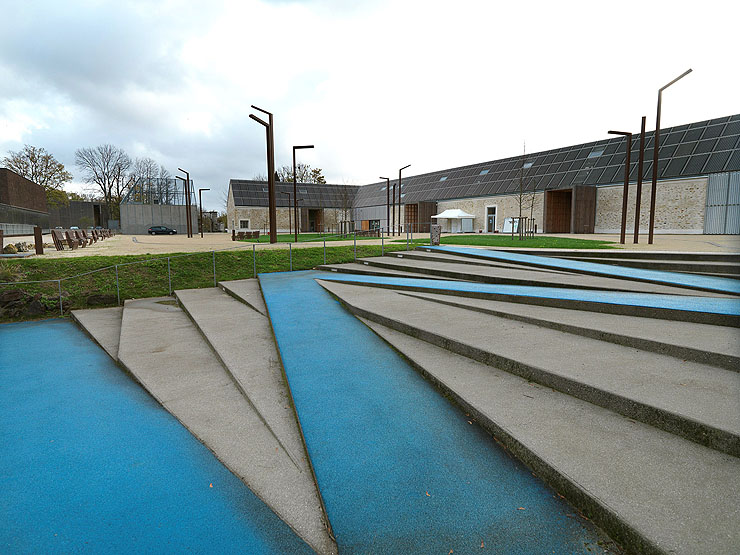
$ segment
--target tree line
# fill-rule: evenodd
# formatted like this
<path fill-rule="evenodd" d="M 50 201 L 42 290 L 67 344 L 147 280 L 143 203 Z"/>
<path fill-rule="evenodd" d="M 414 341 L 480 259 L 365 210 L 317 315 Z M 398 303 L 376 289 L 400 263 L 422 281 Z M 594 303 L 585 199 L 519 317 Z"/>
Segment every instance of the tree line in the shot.
<path fill-rule="evenodd" d="M 172 178 L 172 174 L 150 157 L 131 158 L 123 149 L 113 145 L 105 144 L 95 147 L 83 148 L 75 150 L 75 165 L 81 173 L 84 181 L 90 185 L 89 191 L 81 195 L 77 193 L 65 191 L 63 186 L 73 179 L 72 174 L 50 153 L 43 148 L 25 144 L 21 151 L 9 151 L 8 155 L 1 160 L 3 166 L 43 187 L 46 193 L 47 204 L 51 209 L 68 205 L 71 200 L 99 201 L 105 204 L 111 219 L 120 219 L 119 206 L 122 199 L 134 184 L 142 180 L 150 182 L 156 178 L 166 181 Z"/>

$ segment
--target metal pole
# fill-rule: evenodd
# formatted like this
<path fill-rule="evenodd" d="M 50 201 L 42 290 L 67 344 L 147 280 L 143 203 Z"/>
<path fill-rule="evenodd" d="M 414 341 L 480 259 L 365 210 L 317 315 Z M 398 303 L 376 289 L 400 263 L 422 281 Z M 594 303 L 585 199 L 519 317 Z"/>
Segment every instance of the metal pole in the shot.
<path fill-rule="evenodd" d="M 293 175 L 294 193 L 293 191 L 294 199 L 294 219 L 296 223 L 295 234 L 294 238 L 297 243 L 298 239 L 298 226 L 297 195 L 296 167 L 296 149 L 294 145 L 293 150 Z"/>
<path fill-rule="evenodd" d="M 381 256 L 384 256 L 384 237 L 381 231 Z"/>
<path fill-rule="evenodd" d="M 399 184 L 398 195 L 398 207 L 399 215 L 398 219 L 399 227 L 398 235 L 400 236 L 401 216 L 401 210 L 402 188 L 402 179 L 401 175 L 401 171 L 411 166 L 407 165 L 399 169 L 399 181 L 398 186 Z"/>
<path fill-rule="evenodd" d="M 620 234 L 620 244 L 624 244 L 626 237 L 626 224 L 628 200 L 629 180 L 631 158 L 631 151 L 632 133 L 628 132 L 616 131 L 609 130 L 609 134 L 621 135 L 626 137 L 626 151 L 625 170 L 623 190 L 622 208 Z"/>
<path fill-rule="evenodd" d="M 326 264 L 326 240 L 324 237 L 323 244 L 323 254 L 324 264 Z"/>
<path fill-rule="evenodd" d="M 409 249 L 409 238 L 408 229 L 406 229 L 406 248 L 407 252 Z"/>
<path fill-rule="evenodd" d="M 171 278 L 170 257 L 167 257 L 168 277 L 168 295 L 171 295 L 172 291 Z"/>
<path fill-rule="evenodd" d="M 393 190 L 391 202 L 391 216 L 392 220 L 391 229 L 391 234 L 395 235 L 396 224 L 395 223 L 395 215 L 396 211 L 395 204 L 395 182 L 393 185 Z"/>
<path fill-rule="evenodd" d="M 634 244 L 638 244 L 640 224 L 640 213 L 643 177 L 644 155 L 645 134 L 646 122 L 646 116 L 643 116 L 641 122 L 640 145 L 639 149 L 638 170 L 636 194 L 634 232 Z"/>
<path fill-rule="evenodd" d="M 200 233 L 202 239 L 204 235 L 203 215 L 202 206 L 202 191 L 206 190 L 206 191 L 211 189 L 208 188 L 198 189 L 199 203 L 199 215 L 200 213 L 199 221 Z"/>
<path fill-rule="evenodd" d="M 354 231 L 354 261 L 356 262 L 357 257 L 356 254 L 356 231 Z"/>
<path fill-rule="evenodd" d="M 289 241 L 289 268 L 291 272 L 292 270 L 292 245 Z"/>
<path fill-rule="evenodd" d="M 118 265 L 115 265 L 116 283 L 117 291 L 118 305 L 119 307 L 121 303 L 120 300 L 120 293 L 119 280 L 118 269 Z"/>
<path fill-rule="evenodd" d="M 275 185 L 274 150 L 274 141 L 273 114 L 267 111 L 253 105 L 250 107 L 268 115 L 268 122 L 265 122 L 251 113 L 249 117 L 262 125 L 266 128 L 267 157 L 268 173 L 268 194 L 269 216 L 270 243 L 277 243 Z"/>
<path fill-rule="evenodd" d="M 60 316 L 64 317 L 63 316 L 63 302 L 62 297 L 61 280 L 57 280 L 58 282 L 59 299 L 60 307 Z"/>
<path fill-rule="evenodd" d="M 390 179 L 386 177 L 381 176 L 380 179 L 385 179 L 387 183 L 386 190 L 387 195 L 386 204 L 386 230 L 389 235 L 390 233 L 390 225 L 391 221 L 390 210 Z M 395 194 L 394 197 L 395 199 Z"/>
<path fill-rule="evenodd" d="M 653 163 L 652 174 L 651 200 L 649 224 L 648 244 L 653 244 L 656 193 L 658 170 L 658 163 L 661 111 L 662 91 L 690 73 L 693 70 L 689 69 L 659 90 L 656 117 L 656 128 L 654 134 Z"/>
<path fill-rule="evenodd" d="M 213 278 L 214 286 L 215 288 L 217 284 L 216 277 L 216 265 L 215 254 L 215 250 L 212 251 L 213 271 Z"/>
<path fill-rule="evenodd" d="M 257 277 L 256 260 L 256 246 L 257 245 L 253 244 L 253 274 L 255 279 Z"/>

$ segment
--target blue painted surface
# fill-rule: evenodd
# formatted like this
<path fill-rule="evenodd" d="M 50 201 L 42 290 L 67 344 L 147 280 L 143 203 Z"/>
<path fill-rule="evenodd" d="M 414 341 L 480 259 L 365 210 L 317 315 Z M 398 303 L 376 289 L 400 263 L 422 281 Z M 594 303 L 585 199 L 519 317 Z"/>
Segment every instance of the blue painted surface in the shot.
<path fill-rule="evenodd" d="M 740 294 L 740 280 L 683 273 L 653 270 L 587 262 L 491 250 L 447 246 L 429 247 L 423 249 L 472 256 L 528 265 L 596 275 L 665 284 L 726 293 Z"/>
<path fill-rule="evenodd" d="M 412 278 L 399 278 L 388 276 L 377 276 L 353 274 L 331 274 L 323 273 L 319 279 L 360 284 L 365 283 L 392 286 L 400 289 L 407 288 L 427 289 L 431 291 L 453 291 L 497 295 L 505 295 L 578 301 L 677 310 L 715 314 L 740 316 L 740 299 L 676 295 L 618 292 L 530 286 L 503 285 L 473 282 Z"/>
<path fill-rule="evenodd" d="M 113 364 L 106 354 L 68 320 L 52 320 L 43 322 L 0 325 L 0 553 L 66 553 L 82 551 L 95 553 L 178 552 L 313 553 L 308 547 L 202 444 Z"/>
<path fill-rule="evenodd" d="M 345 309 L 313 280 L 326 273 L 308 272 L 261 274 L 259 278 L 307 445 L 341 553 L 480 553 L 491 552 L 512 554 L 600 552 L 596 533 L 525 468 L 496 445 L 493 439 L 438 393 L 392 349 Z"/>

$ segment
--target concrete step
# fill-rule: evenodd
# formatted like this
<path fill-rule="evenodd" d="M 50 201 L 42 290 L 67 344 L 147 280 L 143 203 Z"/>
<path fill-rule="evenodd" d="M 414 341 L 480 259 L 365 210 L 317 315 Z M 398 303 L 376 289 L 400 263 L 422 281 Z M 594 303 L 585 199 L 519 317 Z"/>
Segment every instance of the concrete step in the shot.
<path fill-rule="evenodd" d="M 472 266 L 468 264 L 445 261 L 417 260 L 409 258 L 381 257 L 361 258 L 361 262 L 375 267 L 422 274 L 426 277 L 434 276 L 439 278 L 463 280 L 475 282 L 527 286 L 552 287 L 564 287 L 578 289 L 642 292 L 679 295 L 701 295 L 712 296 L 717 294 L 686 289 L 679 287 L 638 282 L 599 276 L 589 276 L 565 273 L 544 273 L 536 269 L 523 266 L 512 268 L 496 266 Z"/>
<path fill-rule="evenodd" d="M 678 320 L 662 321 L 657 325 L 655 319 L 632 316 L 586 312 L 576 310 L 523 304 L 428 293 L 407 292 L 402 294 L 510 319 L 639 349 L 711 365 L 740 372 L 740 338 L 737 328 L 714 325 L 692 323 Z"/>
<path fill-rule="evenodd" d="M 257 279 L 246 279 L 244 280 L 222 281 L 218 282 L 218 286 L 225 292 L 264 316 L 267 316 L 267 311 Z"/>
<path fill-rule="evenodd" d="M 380 336 L 396 349 L 449 398 L 461 406 L 471 421 L 476 420 L 517 457 L 631 553 L 709 554 L 734 552 L 740 543 L 740 529 L 736 525 L 740 512 L 740 502 L 735 492 L 740 463 L 737 458 L 707 448 L 573 397 L 453 353 L 374 322 L 363 320 Z"/>
<path fill-rule="evenodd" d="M 97 343 L 105 350 L 114 361 L 118 361 L 118 355 L 122 316 L 123 308 L 121 307 L 75 310 L 71 312 L 72 319 Z"/>
<path fill-rule="evenodd" d="M 328 272 L 347 273 L 365 275 L 390 276 L 414 278 L 433 279 L 451 279 L 438 276 L 434 276 L 416 272 L 409 272 L 401 270 L 381 268 L 377 267 L 362 259 L 359 263 L 331 264 L 317 266 L 316 269 Z"/>
<path fill-rule="evenodd" d="M 558 256 L 558 258 L 570 260 L 576 260 L 615 265 L 627 267 L 667 271 L 706 274 L 723 274 L 733 276 L 736 278 L 740 275 L 740 264 L 729 262 L 707 261 L 694 261 L 647 259 L 595 257 L 587 257 L 576 255 Z"/>
<path fill-rule="evenodd" d="M 327 273 L 326 280 L 389 289 L 443 294 L 452 296 L 504 301 L 508 302 L 562 308 L 608 314 L 628 315 L 666 320 L 676 320 L 740 328 L 740 299 L 705 296 L 685 296 L 594 290 L 508 285 L 469 282 L 462 280 L 422 279 L 388 276 L 359 275 L 346 273 Z"/>
<path fill-rule="evenodd" d="M 123 312 L 119 351 L 119 361 L 155 398 L 202 442 L 263 501 L 302 538 L 319 553 L 336 553 L 336 547 L 330 535 L 311 477 L 295 462 L 236 384 L 186 314 L 171 297 L 126 301 Z"/>
<path fill-rule="evenodd" d="M 679 362 L 673 357 L 652 353 L 478 312 L 450 306 L 442 308 L 437 302 L 420 303 L 419 299 L 377 288 L 342 284 L 321 280 L 320 284 L 339 298 L 353 313 L 468 357 L 499 368 L 715 449 L 740 457 L 740 413 L 737 400 L 740 396 L 740 375 L 736 372 L 688 361 Z"/>
<path fill-rule="evenodd" d="M 499 261 L 478 259 L 460 255 L 415 250 L 413 251 L 398 251 L 386 253 L 386 256 L 394 258 L 402 258 L 435 262 L 444 262 L 460 264 L 467 264 L 475 266 L 493 267 L 515 269 L 521 270 L 523 266 Z M 531 267 L 526 269 L 548 274 L 569 275 L 574 275 L 567 272 L 542 268 L 535 268 Z"/>
<path fill-rule="evenodd" d="M 180 305 L 201 333 L 225 368 L 233 377 L 237 385 L 293 460 L 310 477 L 310 470 L 303 442 L 291 404 L 290 392 L 285 380 L 268 318 L 218 288 L 207 288 L 174 291 Z"/>

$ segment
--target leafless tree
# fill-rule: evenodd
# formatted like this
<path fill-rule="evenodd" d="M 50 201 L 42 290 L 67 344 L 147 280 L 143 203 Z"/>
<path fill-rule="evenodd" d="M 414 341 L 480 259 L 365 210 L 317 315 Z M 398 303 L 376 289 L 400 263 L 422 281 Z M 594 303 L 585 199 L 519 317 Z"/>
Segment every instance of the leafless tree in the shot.
<path fill-rule="evenodd" d="M 91 184 L 95 191 L 99 190 L 108 209 L 111 219 L 120 219 L 119 205 L 131 181 L 127 176 L 132 164 L 131 160 L 124 150 L 109 144 L 105 144 L 95 147 L 78 149 L 75 153 L 75 163 L 82 173 L 86 182 Z"/>
<path fill-rule="evenodd" d="M 296 165 L 296 179 L 298 183 L 327 183 L 320 168 L 313 168 L 307 164 L 298 162 Z M 276 173 L 280 182 L 293 182 L 293 169 L 291 165 L 284 165 L 277 169 Z"/>

